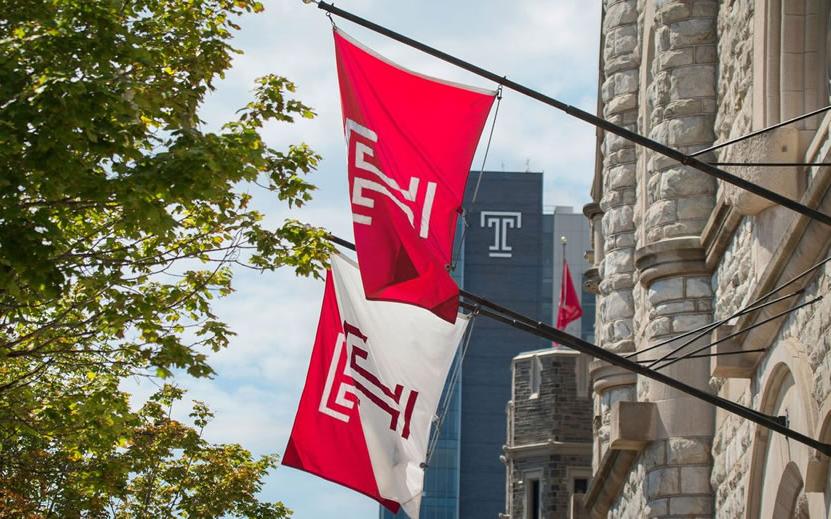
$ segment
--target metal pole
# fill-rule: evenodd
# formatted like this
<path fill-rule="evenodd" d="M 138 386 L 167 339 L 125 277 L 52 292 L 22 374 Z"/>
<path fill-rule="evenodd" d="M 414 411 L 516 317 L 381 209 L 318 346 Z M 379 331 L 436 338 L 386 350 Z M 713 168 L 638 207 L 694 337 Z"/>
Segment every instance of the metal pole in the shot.
<path fill-rule="evenodd" d="M 679 381 L 665 374 L 650 369 L 645 366 L 557 329 L 540 321 L 534 320 L 522 314 L 465 290 L 460 289 L 460 294 L 476 304 L 460 301 L 460 306 L 469 309 L 475 309 L 480 314 L 513 327 L 517 329 L 565 346 L 667 385 L 692 396 L 786 436 L 817 450 L 826 455 L 831 457 L 831 445 L 821 442 L 790 429 L 778 419 L 717 396 Z M 356 245 L 330 234 L 329 240 L 353 251 Z"/>
<path fill-rule="evenodd" d="M 787 427 L 783 420 L 769 416 L 726 399 L 713 395 L 695 387 L 683 383 L 662 373 L 651 370 L 641 365 L 542 323 L 537 324 L 507 316 L 493 310 L 483 308 L 478 312 L 482 315 L 503 323 L 546 339 L 554 341 L 591 356 L 660 382 L 731 413 L 744 418 L 814 449 L 831 457 L 831 445 L 819 441 L 802 434 Z M 483 306 L 491 306 L 481 302 L 486 300 L 479 298 L 477 302 Z"/>
<path fill-rule="evenodd" d="M 778 128 L 819 114 L 829 110 L 831 110 L 831 105 L 829 105 L 787 120 L 730 140 L 714 145 L 691 154 L 693 157 L 701 155 L 745 140 Z"/>
<path fill-rule="evenodd" d="M 806 206 L 796 201 L 706 163 L 686 154 L 620 126 L 513 81 L 429 46 L 320 0 L 317 4 L 318 8 L 347 20 L 421 51 L 524 95 L 565 112 L 570 115 L 677 161 L 711 176 L 731 184 L 825 224 L 831 226 L 831 216 Z"/>
<path fill-rule="evenodd" d="M 565 285 L 565 266 L 567 262 L 566 258 L 567 238 L 563 235 L 560 239 L 562 246 L 561 278 L 560 287 L 560 291 L 558 305 L 558 309 L 557 320 L 555 320 L 555 324 L 559 325 L 559 310 L 563 303 L 563 297 Z"/>

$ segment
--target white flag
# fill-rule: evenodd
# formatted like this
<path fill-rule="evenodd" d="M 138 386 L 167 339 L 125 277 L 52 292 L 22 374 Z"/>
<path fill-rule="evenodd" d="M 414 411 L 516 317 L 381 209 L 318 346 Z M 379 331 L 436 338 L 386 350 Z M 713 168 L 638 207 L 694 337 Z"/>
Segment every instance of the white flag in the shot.
<path fill-rule="evenodd" d="M 447 375 L 468 322 L 461 314 L 453 325 L 423 308 L 396 302 L 368 301 L 365 297 L 357 264 L 342 256 L 336 255 L 331 258 L 332 265 L 308 376 L 283 464 L 311 472 L 369 495 L 393 510 L 400 506 L 413 519 L 417 519 L 423 488 L 424 468 L 430 431 Z"/>

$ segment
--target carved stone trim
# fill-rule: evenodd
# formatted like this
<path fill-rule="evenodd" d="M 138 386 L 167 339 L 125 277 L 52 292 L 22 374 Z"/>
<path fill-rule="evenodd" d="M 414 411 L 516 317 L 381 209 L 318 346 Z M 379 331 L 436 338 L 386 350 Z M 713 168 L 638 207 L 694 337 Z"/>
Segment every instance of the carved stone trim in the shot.
<path fill-rule="evenodd" d="M 613 387 L 625 385 L 634 385 L 637 379 L 635 374 L 622 368 L 610 364 L 606 362 L 594 359 L 589 366 L 589 375 L 592 382 L 593 390 L 597 395 Z"/>
<path fill-rule="evenodd" d="M 661 278 L 680 275 L 701 274 L 708 274 L 710 270 L 706 267 L 704 250 L 701 245 L 701 239 L 697 236 L 667 239 L 641 247 L 635 251 L 635 264 L 638 271 L 640 283 L 647 287 L 654 281 Z"/>
<path fill-rule="evenodd" d="M 719 198 L 702 233 L 700 241 L 705 251 L 705 264 L 708 270 L 712 271 L 718 263 L 729 245 L 742 218 L 740 214 L 720 197 Z"/>
<path fill-rule="evenodd" d="M 591 202 L 584 205 L 582 209 L 583 214 L 591 221 L 595 216 L 600 216 L 604 213 L 600 207 L 600 204 L 596 202 Z"/>
<path fill-rule="evenodd" d="M 734 378 L 751 378 L 755 372 L 755 368 L 763 352 L 742 352 L 740 336 L 716 345 L 714 353 L 720 355 L 712 357 L 711 364 L 712 375 L 717 377 Z M 737 327 L 725 324 L 713 331 L 710 339 L 714 342 L 735 332 Z"/>

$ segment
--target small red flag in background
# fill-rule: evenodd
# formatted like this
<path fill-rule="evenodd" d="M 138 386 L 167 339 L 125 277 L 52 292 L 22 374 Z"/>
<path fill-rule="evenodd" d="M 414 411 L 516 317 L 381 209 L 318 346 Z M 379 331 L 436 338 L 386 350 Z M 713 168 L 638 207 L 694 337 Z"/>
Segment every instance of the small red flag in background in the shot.
<path fill-rule="evenodd" d="M 472 159 L 496 93 L 434 79 L 408 71 L 380 57 L 336 29 L 334 36 L 347 151 L 349 187 L 356 247 L 363 285 L 367 299 L 392 301 L 417 305 L 452 323 L 457 315 L 459 291 L 449 272 L 456 224 Z"/>
<path fill-rule="evenodd" d="M 556 329 L 563 330 L 571 322 L 581 317 L 583 313 L 579 297 L 575 289 L 567 262 L 564 257 L 563 263 L 563 267 L 560 296 L 557 316 Z"/>

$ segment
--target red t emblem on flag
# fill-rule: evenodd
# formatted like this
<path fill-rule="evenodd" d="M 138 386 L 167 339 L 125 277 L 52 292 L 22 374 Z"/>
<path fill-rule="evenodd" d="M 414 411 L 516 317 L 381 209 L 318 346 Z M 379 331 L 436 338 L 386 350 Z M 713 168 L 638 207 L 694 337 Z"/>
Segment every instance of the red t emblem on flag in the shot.
<path fill-rule="evenodd" d="M 458 288 L 449 273 L 457 217 L 461 208 L 466 180 L 479 138 L 495 96 L 495 92 L 466 87 L 430 78 L 405 70 L 364 48 L 336 29 L 334 35 L 346 141 L 350 200 L 352 209 L 356 248 L 367 299 L 402 302 L 421 306 L 450 322 L 455 322 L 458 306 Z"/>

